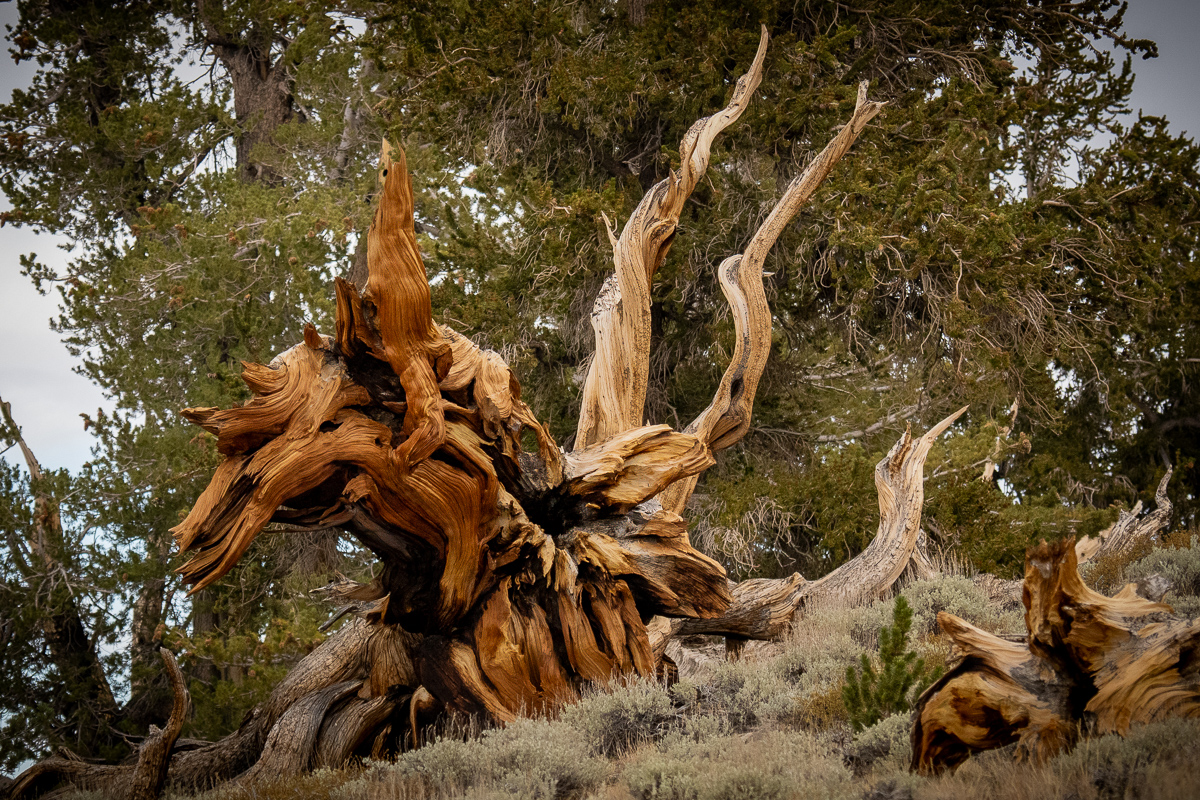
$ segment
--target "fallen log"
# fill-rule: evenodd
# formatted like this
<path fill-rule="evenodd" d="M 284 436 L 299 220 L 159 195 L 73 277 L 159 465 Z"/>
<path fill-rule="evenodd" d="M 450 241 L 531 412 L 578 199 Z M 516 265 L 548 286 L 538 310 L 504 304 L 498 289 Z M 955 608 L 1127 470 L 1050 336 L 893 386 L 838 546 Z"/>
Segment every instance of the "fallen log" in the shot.
<path fill-rule="evenodd" d="M 1200 717 L 1200 622 L 1174 616 L 1170 606 L 1138 596 L 1136 584 L 1131 583 L 1111 598 L 1090 589 L 1079 576 L 1076 543 L 1070 539 L 1033 548 L 1027 554 L 1023 593 L 1028 633 L 1023 639 L 1009 640 L 989 634 L 943 611 L 937 621 L 951 641 L 954 665 L 918 699 L 914 715 L 912 769 L 927 774 L 954 768 L 973 753 L 1015 743 L 1014 756 L 1018 761 L 1042 761 L 1071 747 L 1081 734 L 1127 733 L 1131 725 L 1178 717 Z"/>

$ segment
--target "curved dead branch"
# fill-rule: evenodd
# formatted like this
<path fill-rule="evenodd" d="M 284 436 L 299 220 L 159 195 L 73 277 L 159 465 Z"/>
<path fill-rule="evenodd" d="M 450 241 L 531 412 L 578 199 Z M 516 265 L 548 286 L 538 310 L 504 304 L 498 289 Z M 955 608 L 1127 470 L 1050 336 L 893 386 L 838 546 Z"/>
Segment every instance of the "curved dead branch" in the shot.
<path fill-rule="evenodd" d="M 574 448 L 583 449 L 641 425 L 647 387 L 651 331 L 650 292 L 652 279 L 669 251 L 683 206 L 708 166 L 712 142 L 717 135 L 741 116 L 760 82 L 769 36 L 763 25 L 758 50 L 749 71 L 738 80 L 728 105 L 722 111 L 696 122 L 680 142 L 681 167 L 650 189 L 636 208 L 617 239 L 610 231 L 615 271 L 605 283 L 596 300 L 592 314 L 592 326 L 595 333 L 595 352 L 587 370 Z"/>
<path fill-rule="evenodd" d="M 718 269 L 719 282 L 733 314 L 735 329 L 735 350 L 713 400 L 708 408 L 684 430 L 698 437 L 713 453 L 739 442 L 749 429 L 756 391 L 770 352 L 772 319 L 762 283 L 765 258 L 786 226 L 822 183 L 884 104 L 867 100 L 868 82 L 859 84 L 855 111 L 840 132 L 790 185 L 746 247 L 744 254 L 727 258 Z M 699 479 L 694 476 L 679 481 L 660 496 L 664 508 L 681 514 Z"/>
<path fill-rule="evenodd" d="M 127 796 L 131 800 L 158 800 L 166 781 L 172 749 L 181 732 L 190 708 L 190 697 L 182 674 L 172 653 L 164 647 L 159 650 L 171 683 L 173 695 L 173 706 L 165 728 L 158 730 L 152 726 L 150 734 L 139 748 L 137 765 L 134 769 Z"/>
<path fill-rule="evenodd" d="M 1140 544 L 1150 541 L 1169 525 L 1173 507 L 1167 494 L 1167 487 L 1173 474 L 1173 467 L 1168 467 L 1156 491 L 1155 497 L 1156 509 L 1144 517 L 1140 517 L 1142 506 L 1140 499 L 1130 511 L 1120 510 L 1117 522 L 1093 538 L 1084 536 L 1076 545 L 1076 552 L 1080 564 L 1104 558 L 1117 557 L 1130 553 Z"/>
<path fill-rule="evenodd" d="M 744 639 L 773 639 L 783 635 L 791 626 L 794 616 L 801 607 L 830 604 L 856 604 L 885 595 L 910 565 L 920 569 L 929 560 L 920 547 L 924 534 L 920 526 L 924 492 L 924 463 L 932 443 L 968 408 L 964 407 L 944 419 L 914 442 L 908 430 L 876 466 L 875 480 L 879 498 L 880 520 L 876 536 L 863 552 L 821 579 L 809 582 L 797 573 L 785 579 L 753 579 L 732 586 L 733 600 L 727 612 L 715 618 L 679 620 L 674 626 L 661 626 L 655 629 L 661 635 L 712 634 Z M 665 648 L 665 642 L 652 641 L 656 648 Z"/>

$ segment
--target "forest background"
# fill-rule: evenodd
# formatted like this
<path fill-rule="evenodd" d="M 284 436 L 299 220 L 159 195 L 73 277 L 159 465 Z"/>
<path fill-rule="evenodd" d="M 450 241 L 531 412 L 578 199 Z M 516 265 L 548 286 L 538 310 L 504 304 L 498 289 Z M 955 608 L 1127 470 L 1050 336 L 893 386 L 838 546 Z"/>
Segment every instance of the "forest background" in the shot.
<path fill-rule="evenodd" d="M 618 224 L 669 166 L 688 123 L 720 106 L 766 22 L 774 37 L 763 86 L 742 123 L 718 143 L 708 183 L 698 189 L 655 287 L 656 338 L 647 416 L 677 426 L 706 404 L 726 362 L 732 333 L 712 267 L 744 242 L 778 192 L 842 119 L 860 79 L 891 104 L 774 251 L 767 266 L 776 337 L 750 435 L 707 476 L 695 499 L 693 538 L 737 576 L 822 575 L 866 546 L 876 522 L 872 467 L 909 420 L 919 430 L 966 402 L 972 411 L 929 459 L 925 521 L 932 546 L 985 570 L 1013 577 L 1029 542 L 1097 531 L 1152 490 L 1169 464 L 1177 525 L 1196 522 L 1200 417 L 1196 242 L 1200 205 L 1196 146 L 1164 118 L 1128 114 L 1134 72 L 1155 49 L 1133 22 L 1154 5 L 1176 31 L 1197 30 L 1195 10 L 1141 2 L 1122 20 L 1113 2 L 985 2 L 964 16 L 958 3 L 588 3 L 374 4 L 223 3 L 3 4 L 12 52 L 28 72 L 0 116 L 6 259 L 38 251 L 4 267 L 5 303 L 41 288 L 60 305 L 53 328 L 95 399 L 6 367 L 1 392 L 47 473 L 32 484 L 16 449 L 6 451 L 0 507 L 0 711 L 4 770 L 63 743 L 86 755 L 116 757 L 167 708 L 152 655 L 161 643 L 182 654 L 197 709 L 188 736 L 221 736 L 316 642 L 329 611 L 306 594 L 338 572 L 361 575 L 369 559 L 336 531 L 275 531 L 219 587 L 188 600 L 175 580 L 168 528 L 179 521 L 217 463 L 211 439 L 177 417 L 182 406 L 229 405 L 245 398 L 238 361 L 271 359 L 310 321 L 329 329 L 332 276 L 350 268 L 369 215 L 378 140 L 386 131 L 408 147 L 437 316 L 509 360 L 535 412 L 564 443 L 577 415 L 580 373 L 590 351 L 589 305 L 610 268 L 602 212 Z M 32 422 L 48 411 L 55 429 L 85 429 L 93 450 L 86 463 L 40 443 Z M 6 339 L 28 353 L 46 312 L 6 314 Z M 85 637 L 55 637 L 45 621 L 74 617 Z M 53 233 L 27 248 L 11 230 Z M 1173 97 L 1191 100 L 1187 66 Z M 16 390 L 33 391 L 43 409 L 19 402 Z"/>

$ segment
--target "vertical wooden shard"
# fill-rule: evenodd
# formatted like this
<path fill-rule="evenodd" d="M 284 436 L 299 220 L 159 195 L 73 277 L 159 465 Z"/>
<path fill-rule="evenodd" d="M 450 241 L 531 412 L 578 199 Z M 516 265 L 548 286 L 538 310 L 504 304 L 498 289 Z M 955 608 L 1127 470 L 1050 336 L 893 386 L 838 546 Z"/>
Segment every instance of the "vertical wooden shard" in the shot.
<path fill-rule="evenodd" d="M 164 648 L 160 648 L 160 653 L 167 671 L 173 692 L 173 705 L 166 726 L 160 730 L 152 727 L 150 734 L 138 749 L 138 760 L 129 784 L 127 796 L 129 800 L 158 800 L 167 779 L 171 751 L 181 732 L 190 710 L 190 698 L 182 674 L 171 652 Z"/>
<path fill-rule="evenodd" d="M 855 109 L 850 119 L 828 145 L 790 185 L 746 247 L 744 254 L 727 258 L 718 269 L 719 282 L 732 311 L 735 330 L 735 350 L 712 402 L 685 430 L 699 439 L 714 453 L 740 441 L 749 429 L 755 395 L 770 353 L 772 318 L 763 287 L 763 267 L 767 255 L 784 229 L 827 177 L 869 123 L 882 110 L 883 104 L 866 100 L 868 84 L 864 81 L 859 85 Z M 690 475 L 666 490 L 660 498 L 663 508 L 681 514 L 699 478 Z"/>
<path fill-rule="evenodd" d="M 586 375 L 574 447 L 578 450 L 602 442 L 618 434 L 641 425 L 647 387 L 651 331 L 650 309 L 652 280 L 672 246 L 682 208 L 708 166 L 712 142 L 717 135 L 740 117 L 760 84 L 769 36 L 763 25 L 758 50 L 749 71 L 738 79 L 729 104 L 718 113 L 697 121 L 684 136 L 680 146 L 681 167 L 649 190 L 632 214 L 618 239 L 609 232 L 613 248 L 614 274 L 608 278 L 596 300 L 591 317 L 596 347 Z"/>

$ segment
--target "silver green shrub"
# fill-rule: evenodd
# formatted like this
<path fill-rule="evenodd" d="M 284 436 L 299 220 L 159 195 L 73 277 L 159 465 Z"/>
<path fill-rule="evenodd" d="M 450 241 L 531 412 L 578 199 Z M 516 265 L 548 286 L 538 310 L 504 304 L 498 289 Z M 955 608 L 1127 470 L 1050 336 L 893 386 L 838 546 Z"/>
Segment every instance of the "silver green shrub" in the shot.
<path fill-rule="evenodd" d="M 640 800 L 769 800 L 798 797 L 828 798 L 832 800 L 857 797 L 851 774 L 829 744 L 810 734 L 763 729 L 752 734 L 717 737 L 697 742 L 680 736 L 667 738 L 661 750 L 641 753 L 624 771 L 624 781 L 631 794 Z"/>
<path fill-rule="evenodd" d="M 362 779 L 346 787 L 344 794 L 347 798 L 388 796 L 383 787 L 416 777 L 425 779 L 433 796 L 471 791 L 474 796 L 529 798 L 533 800 L 565 800 L 584 797 L 602 784 L 608 773 L 607 761 L 590 756 L 584 736 L 570 726 L 544 720 L 519 719 L 503 728 L 487 730 L 478 738 L 464 741 L 445 739 L 403 754 L 393 764 L 375 764 Z"/>
<path fill-rule="evenodd" d="M 657 741 L 672 727 L 678 723 L 678 716 L 670 695 L 663 686 L 652 680 L 634 680 L 624 686 L 615 686 L 596 691 L 563 710 L 562 721 L 581 734 L 589 753 L 613 757 L 644 743 Z"/>

